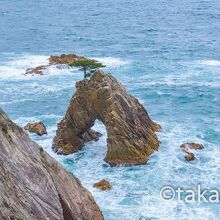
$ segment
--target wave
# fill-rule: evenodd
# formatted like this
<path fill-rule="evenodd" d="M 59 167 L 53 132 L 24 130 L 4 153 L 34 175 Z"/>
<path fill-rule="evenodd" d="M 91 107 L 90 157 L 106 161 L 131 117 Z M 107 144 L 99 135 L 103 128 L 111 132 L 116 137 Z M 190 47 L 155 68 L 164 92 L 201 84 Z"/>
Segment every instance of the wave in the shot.
<path fill-rule="evenodd" d="M 41 55 L 31 55 L 29 54 L 20 56 L 20 57 L 11 54 L 11 58 L 10 56 L 6 61 L 0 63 L 0 79 L 27 80 L 31 79 L 34 77 L 35 79 L 42 78 L 42 76 L 36 75 L 23 75 L 26 71 L 26 69 L 34 67 L 41 65 L 48 65 L 49 63 L 49 56 Z M 78 69 L 74 68 L 69 69 L 61 66 L 60 65 L 58 69 L 56 66 L 49 66 L 45 71 L 45 75 L 48 76 L 61 75 L 65 75 L 70 73 L 74 73 L 74 74 L 78 73 Z M 108 67 L 115 67 L 127 64 L 129 62 L 121 59 L 122 58 L 106 57 L 94 57 L 90 59 L 95 59 L 101 62 Z M 81 76 L 80 73 L 79 76 Z"/>
<path fill-rule="evenodd" d="M 6 61 L 1 63 L 0 66 L 0 79 L 7 79 L 11 78 L 16 79 L 21 78 L 21 79 L 25 78 L 29 78 L 29 76 L 24 76 L 24 74 L 27 68 L 29 68 L 41 65 L 46 65 L 49 63 L 48 58 L 48 56 L 40 55 L 24 55 L 20 57 L 8 57 L 10 58 Z"/>
<path fill-rule="evenodd" d="M 133 85 L 135 85 L 141 88 L 148 86 L 148 87 L 155 86 L 192 86 L 205 87 L 216 88 L 220 88 L 220 84 L 217 82 L 198 82 L 194 81 L 182 82 L 166 81 L 154 81 L 152 82 L 141 82 L 133 83 Z"/>
<path fill-rule="evenodd" d="M 220 60 L 199 60 L 195 62 L 196 64 L 203 65 L 211 66 L 220 67 Z"/>
<path fill-rule="evenodd" d="M 94 57 L 90 58 L 93 59 L 97 60 L 105 65 L 109 67 L 113 67 L 125 65 L 129 63 L 129 61 L 124 60 L 120 58 L 108 57 Z"/>
<path fill-rule="evenodd" d="M 25 126 L 26 124 L 30 122 L 32 123 L 42 121 L 49 119 L 56 119 L 58 121 L 62 119 L 62 116 L 61 115 L 49 114 L 47 115 L 41 115 L 34 117 L 19 117 L 13 121 L 15 122 L 15 123 L 21 126 Z"/>
<path fill-rule="evenodd" d="M 3 102 L 0 102 L 0 105 L 5 105 L 17 103 L 21 102 L 30 101 L 33 99 L 18 99 L 20 100 L 15 100 Z"/>

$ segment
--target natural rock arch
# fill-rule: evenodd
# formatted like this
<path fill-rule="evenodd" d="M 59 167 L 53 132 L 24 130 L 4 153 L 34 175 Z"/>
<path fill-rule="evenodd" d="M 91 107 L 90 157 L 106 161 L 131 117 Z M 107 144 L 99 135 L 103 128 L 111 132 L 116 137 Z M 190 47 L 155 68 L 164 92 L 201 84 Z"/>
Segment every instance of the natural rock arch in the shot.
<path fill-rule="evenodd" d="M 65 116 L 58 125 L 58 130 L 53 142 L 53 147 L 59 154 L 68 154 L 73 153 L 81 149 L 85 142 L 92 140 L 98 140 L 99 134 L 91 129 L 96 119 L 102 121 L 106 127 L 107 133 L 107 141 L 108 149 L 104 160 L 112 165 L 123 164 L 129 165 L 142 164 L 146 162 L 149 155 L 153 153 L 159 146 L 159 141 L 155 133 L 160 129 L 160 126 L 151 120 L 147 112 L 137 99 L 129 95 L 125 89 L 112 75 L 104 73 L 100 71 L 96 71 L 90 80 L 85 80 L 81 81 L 76 84 L 76 92 L 71 100 Z"/>

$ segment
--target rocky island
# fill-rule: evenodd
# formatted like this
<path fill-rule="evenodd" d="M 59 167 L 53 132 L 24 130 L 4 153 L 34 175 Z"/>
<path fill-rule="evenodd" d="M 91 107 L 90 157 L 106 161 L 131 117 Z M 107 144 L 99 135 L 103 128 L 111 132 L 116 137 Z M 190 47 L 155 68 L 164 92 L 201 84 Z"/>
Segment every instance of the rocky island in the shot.
<path fill-rule="evenodd" d="M 77 54 L 61 54 L 60 56 L 56 55 L 52 55 L 48 58 L 48 62 L 50 62 L 46 65 L 38 65 L 40 66 L 33 67 L 26 69 L 25 75 L 26 74 L 32 74 L 43 75 L 45 70 L 49 68 L 50 66 L 54 66 L 59 69 L 67 68 L 71 68 L 70 64 L 75 61 L 90 61 L 92 60 L 85 57 L 76 55 Z"/>
<path fill-rule="evenodd" d="M 98 70 L 97 70 L 89 80 L 82 80 L 76 84 L 76 92 L 70 101 L 66 114 L 62 120 L 58 125 L 58 129 L 53 142 L 53 149 L 60 154 L 68 154 L 76 152 L 81 149 L 87 141 L 97 140 L 99 135 L 91 129 L 96 119 L 100 120 L 106 126 L 107 132 L 107 145 L 108 149 L 104 160 L 111 165 L 116 165 L 120 164 L 127 165 L 136 165 L 146 163 L 147 159 L 154 151 L 158 149 L 160 143 L 155 132 L 160 130 L 160 125 L 159 125 L 151 120 L 147 112 L 135 97 L 129 95 L 123 86 L 111 75 Z"/>
<path fill-rule="evenodd" d="M 103 218 L 102 214 L 95 202 L 92 195 L 81 185 L 80 181 L 69 172 L 68 172 L 43 150 L 39 145 L 32 141 L 22 129 L 11 121 L 0 107 L 0 148 L 1 152 L 0 157 L 0 219 L 4 220 L 8 219 L 13 220 L 23 219 L 22 220 L 41 220 L 49 219 L 54 220 L 91 219 L 102 220 Z"/>

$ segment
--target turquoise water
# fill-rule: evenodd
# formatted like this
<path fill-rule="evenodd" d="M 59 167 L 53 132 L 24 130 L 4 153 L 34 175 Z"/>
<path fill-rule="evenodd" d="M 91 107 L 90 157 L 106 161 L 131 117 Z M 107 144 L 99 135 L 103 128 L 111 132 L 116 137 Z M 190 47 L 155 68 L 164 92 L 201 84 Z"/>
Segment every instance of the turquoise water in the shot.
<path fill-rule="evenodd" d="M 0 0 L 0 105 L 16 123 L 22 126 L 31 121 L 43 120 L 48 130 L 48 135 L 43 137 L 31 136 L 68 169 L 73 172 L 92 193 L 107 220 L 186 219 L 220 219 L 219 204 L 203 203 L 185 203 L 174 200 L 170 202 L 164 201 L 160 198 L 160 189 L 164 186 L 169 185 L 195 189 L 199 183 L 204 188 L 220 188 L 220 104 L 220 3 L 216 0 L 185 0 L 161 1 L 138 0 L 134 1 L 124 0 L 119 1 L 107 0 L 82 1 L 41 0 L 37 1 L 19 0 Z M 82 78 L 81 73 L 75 70 L 59 70 L 51 67 L 45 76 L 24 76 L 25 69 L 40 64 L 46 64 L 48 56 L 52 54 L 70 53 L 72 52 L 98 59 L 107 65 L 106 71 L 111 72 L 119 81 L 123 83 L 128 91 L 139 99 L 148 111 L 152 119 L 161 124 L 163 130 L 158 134 L 161 141 L 161 148 L 152 155 L 147 165 L 131 167 L 111 167 L 103 161 L 106 150 L 106 134 L 105 127 L 98 121 L 94 128 L 104 134 L 99 142 L 88 143 L 82 151 L 76 154 L 64 157 L 54 154 L 51 149 L 51 143 L 56 130 L 56 125 L 64 114 L 70 99 L 75 90 L 74 83 Z M 179 145 L 187 141 L 192 141 L 204 144 L 205 149 L 195 153 L 197 160 L 190 162 L 185 162 Z M 112 191 L 104 192 L 94 189 L 92 184 L 104 178 L 109 180 L 113 187 Z"/>

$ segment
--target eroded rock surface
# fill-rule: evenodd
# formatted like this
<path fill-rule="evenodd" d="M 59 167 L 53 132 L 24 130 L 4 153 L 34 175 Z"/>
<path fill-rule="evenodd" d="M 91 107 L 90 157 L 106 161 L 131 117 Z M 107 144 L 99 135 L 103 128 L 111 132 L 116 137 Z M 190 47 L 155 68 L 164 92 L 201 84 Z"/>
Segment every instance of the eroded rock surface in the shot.
<path fill-rule="evenodd" d="M 184 157 L 186 161 L 191 161 L 196 159 L 194 154 L 190 152 L 186 152 L 186 155 L 185 153 Z"/>
<path fill-rule="evenodd" d="M 0 194 L 0 219 L 4 220 L 9 219 L 36 220 L 52 219 L 55 220 L 70 220 L 75 219 L 79 220 L 83 219 L 98 220 L 104 219 L 91 194 L 82 186 L 78 179 L 68 172 L 62 167 L 52 158 L 37 144 L 31 140 L 24 131 L 10 120 L 0 108 Z"/>
<path fill-rule="evenodd" d="M 47 70 L 48 67 L 52 66 L 52 65 L 57 67 L 58 69 L 69 68 L 70 68 L 69 64 L 77 60 L 88 60 L 88 59 L 82 56 L 80 56 L 73 54 L 63 54 L 59 56 L 55 55 L 51 55 L 49 58 L 49 65 L 41 65 L 36 67 L 30 68 L 29 67 L 26 71 L 26 74 L 34 74 L 43 75 L 45 70 Z"/>
<path fill-rule="evenodd" d="M 98 182 L 93 185 L 94 188 L 97 188 L 103 191 L 111 190 L 112 188 L 111 184 L 106 180 L 104 179 Z"/>
<path fill-rule="evenodd" d="M 186 161 L 191 161 L 196 159 L 195 155 L 193 155 L 195 154 L 190 151 L 194 150 L 200 150 L 204 148 L 205 147 L 201 144 L 196 143 L 192 142 L 190 143 L 186 142 L 188 143 L 184 143 L 180 145 L 180 147 L 185 153 L 184 157 Z"/>
<path fill-rule="evenodd" d="M 46 126 L 42 123 L 44 122 L 39 121 L 41 122 L 32 123 L 28 123 L 24 128 L 26 130 L 32 133 L 36 133 L 37 135 L 41 136 L 45 134 L 47 134 Z"/>
<path fill-rule="evenodd" d="M 44 71 L 46 70 L 49 65 L 41 65 L 33 68 L 29 68 L 26 70 L 26 74 L 34 74 L 43 75 Z"/>
<path fill-rule="evenodd" d="M 112 75 L 106 74 L 98 70 L 93 75 L 90 80 L 85 80 L 81 81 L 76 84 L 76 92 L 71 100 L 65 116 L 59 124 L 56 136 L 53 142 L 53 148 L 58 152 L 67 154 L 67 147 L 70 154 L 81 149 L 86 141 L 84 137 L 90 130 L 97 118 L 105 124 L 107 131 L 107 138 L 108 150 L 104 160 L 112 165 L 122 164 L 129 165 L 142 164 L 146 162 L 148 158 L 159 146 L 159 141 L 155 132 L 159 130 L 160 126 L 151 120 L 147 112 L 137 99 L 129 95 L 125 89 Z"/>
<path fill-rule="evenodd" d="M 185 143 L 180 145 L 180 146 L 182 149 L 187 151 L 189 149 L 200 150 L 204 148 L 205 147 L 201 144 L 195 143 L 191 142 L 193 143 Z"/>
<path fill-rule="evenodd" d="M 82 56 L 80 56 L 73 54 L 61 54 L 60 56 L 52 55 L 51 55 L 49 59 L 49 63 L 50 65 L 63 64 L 68 64 L 74 61 L 79 60 L 86 60 L 88 59 Z"/>

